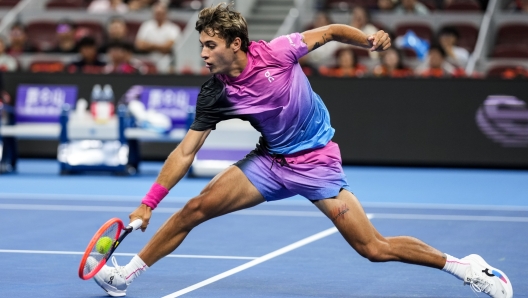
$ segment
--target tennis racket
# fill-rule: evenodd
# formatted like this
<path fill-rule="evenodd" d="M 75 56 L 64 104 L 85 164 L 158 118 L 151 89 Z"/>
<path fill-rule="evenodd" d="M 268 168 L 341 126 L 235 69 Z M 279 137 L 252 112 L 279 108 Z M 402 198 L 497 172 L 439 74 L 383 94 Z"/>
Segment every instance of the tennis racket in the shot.
<path fill-rule="evenodd" d="M 125 228 L 122 221 L 118 218 L 112 218 L 100 227 L 98 231 L 94 235 L 89 243 L 81 260 L 79 268 L 79 277 L 82 279 L 87 280 L 95 276 L 106 263 L 112 255 L 115 250 L 128 234 L 142 226 L 142 219 L 136 219 L 127 226 Z M 110 248 L 106 253 L 102 254 L 96 248 L 97 243 L 102 237 L 106 237 L 110 238 L 112 242 Z"/>

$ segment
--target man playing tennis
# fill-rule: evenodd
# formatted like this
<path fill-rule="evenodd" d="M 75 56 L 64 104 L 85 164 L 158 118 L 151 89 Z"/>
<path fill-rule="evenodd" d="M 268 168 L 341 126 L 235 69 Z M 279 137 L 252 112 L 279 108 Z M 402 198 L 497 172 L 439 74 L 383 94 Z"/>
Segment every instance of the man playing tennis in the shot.
<path fill-rule="evenodd" d="M 183 140 L 166 160 L 156 181 L 140 205 L 130 216 L 130 220 L 143 219 L 142 231 L 146 229 L 153 210 L 168 192 L 187 172 L 196 154 L 215 125 L 222 120 L 237 118 L 249 121 L 262 135 L 257 148 L 241 160 L 216 176 L 199 195 L 190 200 L 161 227 L 143 249 L 126 266 L 104 267 L 95 277 L 95 281 L 112 296 L 125 296 L 128 285 L 145 270 L 176 249 L 192 229 L 206 220 L 238 210 L 255 206 L 266 201 L 279 200 L 299 194 L 313 202 L 335 225 L 346 240 L 359 254 L 373 262 L 397 261 L 440 269 L 449 273 L 469 284 L 473 290 L 485 293 L 492 297 L 513 297 L 513 291 L 510 282 L 504 273 L 490 266 L 479 255 L 471 255 L 461 259 L 445 254 L 412 237 L 383 237 L 371 224 L 358 200 L 351 192 L 341 165 L 339 146 L 331 140 L 335 132 L 330 123 L 329 114 L 320 97 L 314 93 L 297 60 L 309 52 L 331 41 L 335 41 L 367 48 L 371 51 L 384 51 L 392 45 L 388 34 L 382 31 L 368 37 L 358 29 L 344 25 L 332 25 L 279 37 L 269 42 L 249 42 L 246 20 L 225 3 L 201 10 L 196 26 L 203 47 L 201 55 L 213 77 L 203 84 L 198 99 L 195 120 Z"/>

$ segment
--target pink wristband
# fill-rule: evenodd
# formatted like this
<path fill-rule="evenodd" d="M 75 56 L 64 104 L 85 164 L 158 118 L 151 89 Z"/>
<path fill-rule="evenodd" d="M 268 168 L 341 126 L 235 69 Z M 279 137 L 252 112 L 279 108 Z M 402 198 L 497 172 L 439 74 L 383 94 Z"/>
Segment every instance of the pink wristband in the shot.
<path fill-rule="evenodd" d="M 153 210 L 154 210 L 162 199 L 167 195 L 169 191 L 163 186 L 155 182 L 152 186 L 148 193 L 145 196 L 142 201 L 142 204 L 144 204 L 148 206 Z"/>

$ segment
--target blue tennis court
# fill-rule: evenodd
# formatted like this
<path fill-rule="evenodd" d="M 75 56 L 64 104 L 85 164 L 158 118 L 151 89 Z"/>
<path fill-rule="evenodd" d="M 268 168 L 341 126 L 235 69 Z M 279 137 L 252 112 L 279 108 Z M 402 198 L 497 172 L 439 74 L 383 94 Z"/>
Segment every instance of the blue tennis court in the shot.
<path fill-rule="evenodd" d="M 333 228 L 332 223 L 309 202 L 299 196 L 282 201 L 269 203 L 211 220 L 196 228 L 175 252 L 152 267 L 129 287 L 126 297 L 449 297 L 476 297 L 470 288 L 446 273 L 436 270 L 397 263 L 371 263 L 357 254 Z M 377 228 L 384 235 L 408 235 L 417 237 L 443 251 L 458 257 L 477 252 L 492 265 L 501 269 L 508 275 L 514 287 L 515 297 L 528 297 L 528 171 L 362 167 L 345 167 L 349 182 Z M 106 297 L 105 293 L 92 281 L 78 279 L 77 271 L 82 252 L 96 229 L 111 217 L 118 217 L 126 221 L 154 180 L 162 164 L 157 162 L 143 163 L 140 175 L 133 177 L 118 177 L 105 174 L 59 176 L 57 162 L 50 160 L 21 160 L 18 174 L 0 176 L 0 224 L 4 230 L 0 239 L 0 297 Z M 155 212 L 146 233 L 137 232 L 127 238 L 115 254 L 119 263 L 125 265 L 136 254 L 164 221 L 207 183 L 208 179 L 186 179 L 178 184 Z"/>

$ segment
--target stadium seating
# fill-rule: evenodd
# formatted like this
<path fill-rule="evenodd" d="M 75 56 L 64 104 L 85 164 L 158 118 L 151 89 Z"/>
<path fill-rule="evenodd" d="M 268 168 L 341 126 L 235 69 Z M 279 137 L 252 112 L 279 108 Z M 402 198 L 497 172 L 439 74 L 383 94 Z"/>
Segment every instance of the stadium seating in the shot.
<path fill-rule="evenodd" d="M 76 24 L 78 28 L 76 29 L 78 30 L 84 28 L 88 29 L 89 30 L 89 34 L 96 39 L 97 43 L 100 45 L 103 43 L 104 39 L 104 30 L 102 25 L 100 22 L 90 21 L 77 21 Z"/>
<path fill-rule="evenodd" d="M 45 51 L 54 47 L 56 40 L 55 41 L 56 29 L 57 23 L 53 21 L 44 21 L 34 21 L 26 25 L 26 30 L 29 42 L 34 46 L 41 51 Z"/>
<path fill-rule="evenodd" d="M 46 8 L 49 9 L 84 9 L 86 8 L 88 3 L 84 0 L 51 0 L 46 3 Z"/>
<path fill-rule="evenodd" d="M 528 23 L 507 23 L 499 27 L 498 31 L 496 36 L 497 36 L 495 44 L 499 45 L 500 44 L 528 44 Z"/>
<path fill-rule="evenodd" d="M 475 0 L 454 0 L 447 4 L 444 8 L 444 10 L 449 11 L 473 11 L 477 12 L 482 10 L 480 3 Z"/>
<path fill-rule="evenodd" d="M 528 45 L 522 44 L 515 45 L 505 44 L 500 44 L 495 46 L 493 51 L 492 53 L 492 57 L 499 58 L 528 58 Z"/>
<path fill-rule="evenodd" d="M 31 63 L 29 67 L 29 70 L 34 73 L 48 73 L 63 72 L 65 68 L 65 64 L 61 61 L 37 61 L 39 60 L 31 62 Z"/>
<path fill-rule="evenodd" d="M 0 0 L 0 7 L 4 8 L 8 8 L 13 7 L 19 3 L 21 1 L 19 0 Z"/>

